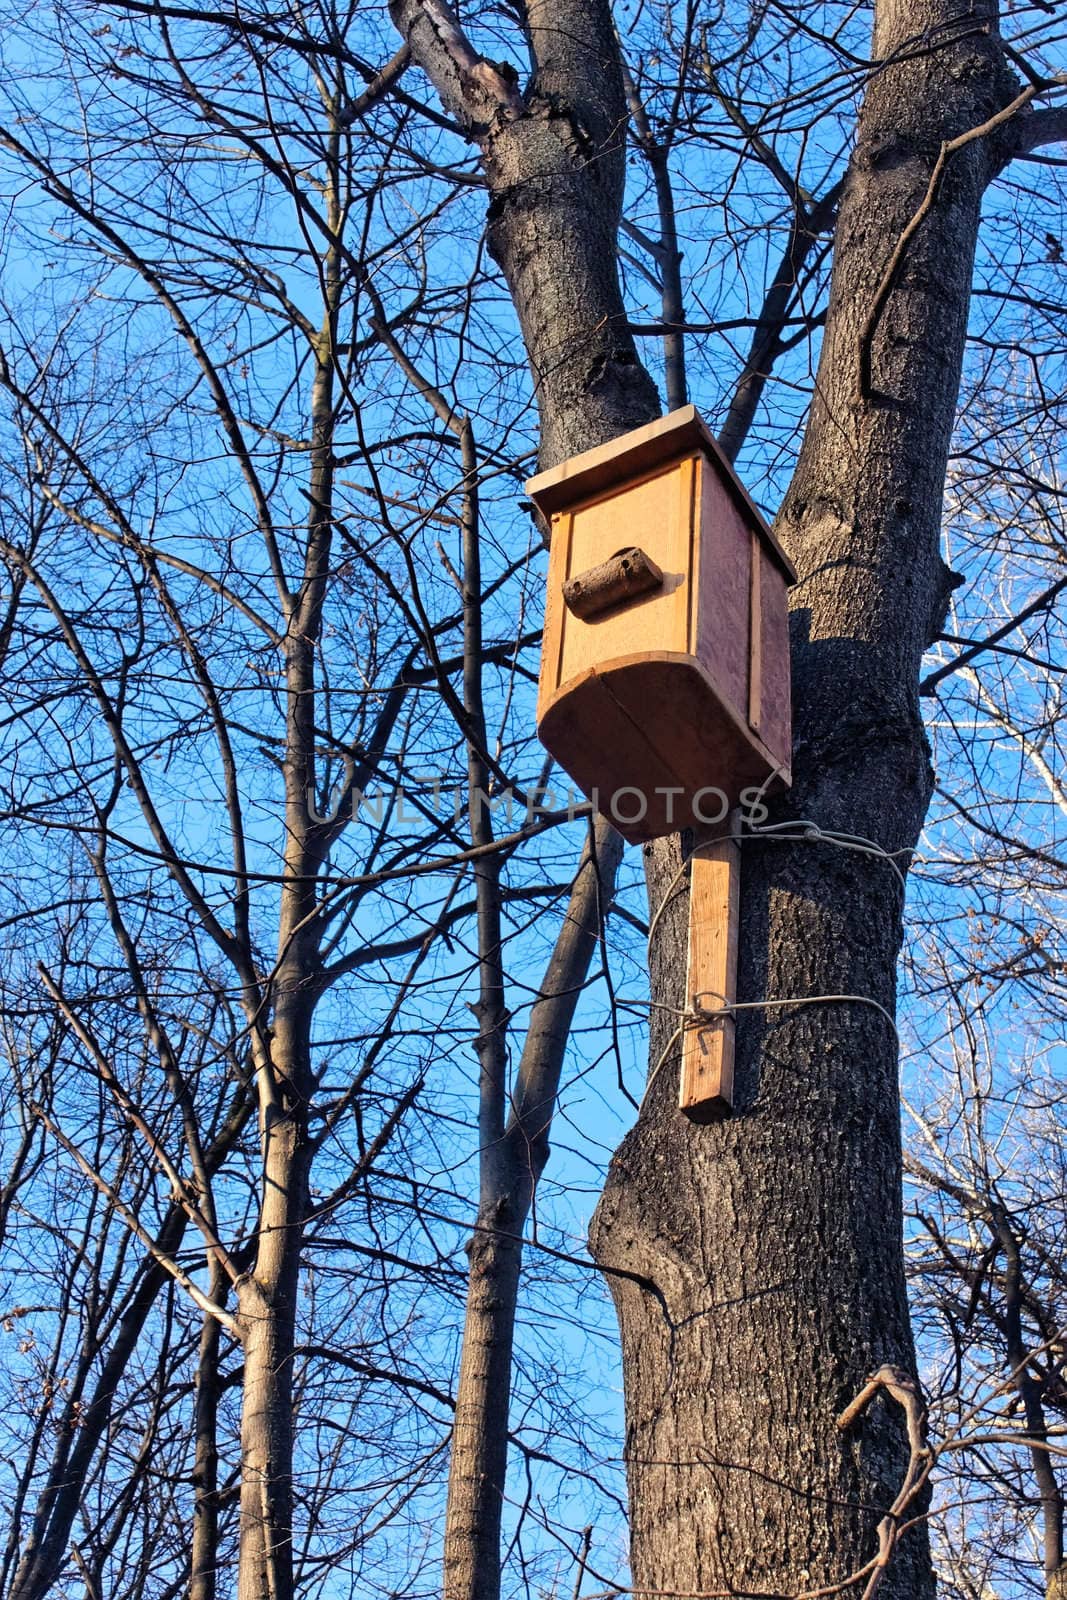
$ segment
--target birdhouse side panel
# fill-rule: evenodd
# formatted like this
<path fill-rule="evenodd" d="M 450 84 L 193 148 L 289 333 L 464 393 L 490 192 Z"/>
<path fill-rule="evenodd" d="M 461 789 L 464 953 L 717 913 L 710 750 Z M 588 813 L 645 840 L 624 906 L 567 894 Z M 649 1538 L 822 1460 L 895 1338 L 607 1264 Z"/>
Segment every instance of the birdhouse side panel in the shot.
<path fill-rule="evenodd" d="M 792 740 L 788 590 L 780 565 L 763 545 L 760 554 L 760 660 L 759 735 L 775 763 L 788 774 L 791 767 Z"/>
<path fill-rule="evenodd" d="M 747 720 L 749 696 L 750 656 L 750 620 L 752 533 L 733 496 L 718 475 L 714 463 L 706 459 L 701 462 L 699 506 L 698 567 L 695 594 L 694 654 L 734 713 Z"/>

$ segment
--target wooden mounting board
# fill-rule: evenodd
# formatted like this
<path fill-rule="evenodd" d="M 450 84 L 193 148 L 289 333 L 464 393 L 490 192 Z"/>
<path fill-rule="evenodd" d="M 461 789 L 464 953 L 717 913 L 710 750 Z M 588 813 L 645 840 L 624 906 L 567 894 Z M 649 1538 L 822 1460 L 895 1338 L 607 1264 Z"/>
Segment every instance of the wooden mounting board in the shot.
<path fill-rule="evenodd" d="M 687 1010 L 698 998 L 711 1010 L 724 1001 L 731 1005 L 736 999 L 740 894 L 740 846 L 736 839 L 730 838 L 696 848 L 691 860 L 686 1002 Z M 706 1123 L 720 1119 L 732 1109 L 733 1093 L 735 1021 L 731 1015 L 704 1024 L 688 1021 L 684 1027 L 679 1107 L 695 1123 Z"/>

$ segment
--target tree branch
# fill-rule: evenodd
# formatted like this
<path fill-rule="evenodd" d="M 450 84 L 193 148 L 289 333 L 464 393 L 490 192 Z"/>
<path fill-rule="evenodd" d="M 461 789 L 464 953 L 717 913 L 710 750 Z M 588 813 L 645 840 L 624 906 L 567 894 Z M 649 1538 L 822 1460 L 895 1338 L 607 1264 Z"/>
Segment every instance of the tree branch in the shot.
<path fill-rule="evenodd" d="M 1031 83 L 1007 105 L 987 120 L 952 139 L 943 141 L 931 174 L 926 192 L 918 208 L 900 235 L 872 301 L 869 313 L 859 341 L 858 391 L 861 399 L 869 400 L 873 397 L 872 360 L 873 340 L 890 295 L 895 285 L 911 242 L 935 205 L 942 178 L 951 156 L 971 143 L 986 137 L 1014 117 L 1027 106 L 1039 91 L 1037 83 Z"/>
<path fill-rule="evenodd" d="M 1041 109 L 1020 122 L 1014 156 L 1022 156 L 1044 146 L 1056 143 L 1067 142 L 1067 105 Z"/>
<path fill-rule="evenodd" d="M 878 1527 L 879 1548 L 861 1600 L 872 1600 L 884 1577 L 900 1533 L 904 1513 L 929 1475 L 933 1456 L 926 1442 L 927 1413 L 922 1394 L 915 1379 L 901 1368 L 883 1364 L 839 1417 L 838 1426 L 843 1432 L 853 1424 L 880 1390 L 904 1410 L 906 1422 L 910 1454 L 904 1481 L 892 1505 Z"/>
<path fill-rule="evenodd" d="M 494 121 L 518 117 L 524 108 L 519 90 L 499 65 L 488 62 L 473 49 L 446 0 L 390 0 L 389 14 L 419 66 L 429 78 L 447 111 L 456 118 L 470 137 L 477 140 Z"/>
<path fill-rule="evenodd" d="M 1048 610 L 1067 586 L 1067 576 L 1050 586 L 1019 614 L 997 629 L 984 640 L 975 642 L 950 661 L 937 668 L 922 680 L 919 690 L 920 696 L 932 696 L 939 683 L 968 664 L 981 653 L 994 648 L 1002 640 L 1039 612 Z"/>

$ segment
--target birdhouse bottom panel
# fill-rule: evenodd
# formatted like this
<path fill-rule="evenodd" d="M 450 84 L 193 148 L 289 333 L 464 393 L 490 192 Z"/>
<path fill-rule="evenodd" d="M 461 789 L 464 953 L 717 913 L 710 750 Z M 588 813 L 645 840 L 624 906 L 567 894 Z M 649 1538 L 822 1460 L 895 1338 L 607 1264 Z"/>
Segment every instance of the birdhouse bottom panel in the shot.
<path fill-rule="evenodd" d="M 693 826 L 706 831 L 741 802 L 744 789 L 789 782 L 789 774 L 719 692 L 709 674 L 693 657 L 659 652 L 632 656 L 590 669 L 561 687 L 544 708 L 538 729 L 542 742 L 583 792 L 630 842 L 640 842 Z"/>

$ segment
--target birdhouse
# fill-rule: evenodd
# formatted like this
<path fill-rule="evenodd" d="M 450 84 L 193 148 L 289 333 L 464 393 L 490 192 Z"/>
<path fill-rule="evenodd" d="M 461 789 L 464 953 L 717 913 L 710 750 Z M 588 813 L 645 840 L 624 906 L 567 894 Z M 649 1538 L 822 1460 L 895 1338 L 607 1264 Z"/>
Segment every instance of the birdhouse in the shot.
<path fill-rule="evenodd" d="M 581 789 L 632 843 L 693 826 L 707 830 L 741 802 L 743 789 L 790 783 L 791 740 L 787 586 L 796 579 L 792 566 L 694 407 L 690 405 L 531 479 L 526 490 L 551 523 L 551 545 L 537 717 L 540 740 Z"/>

